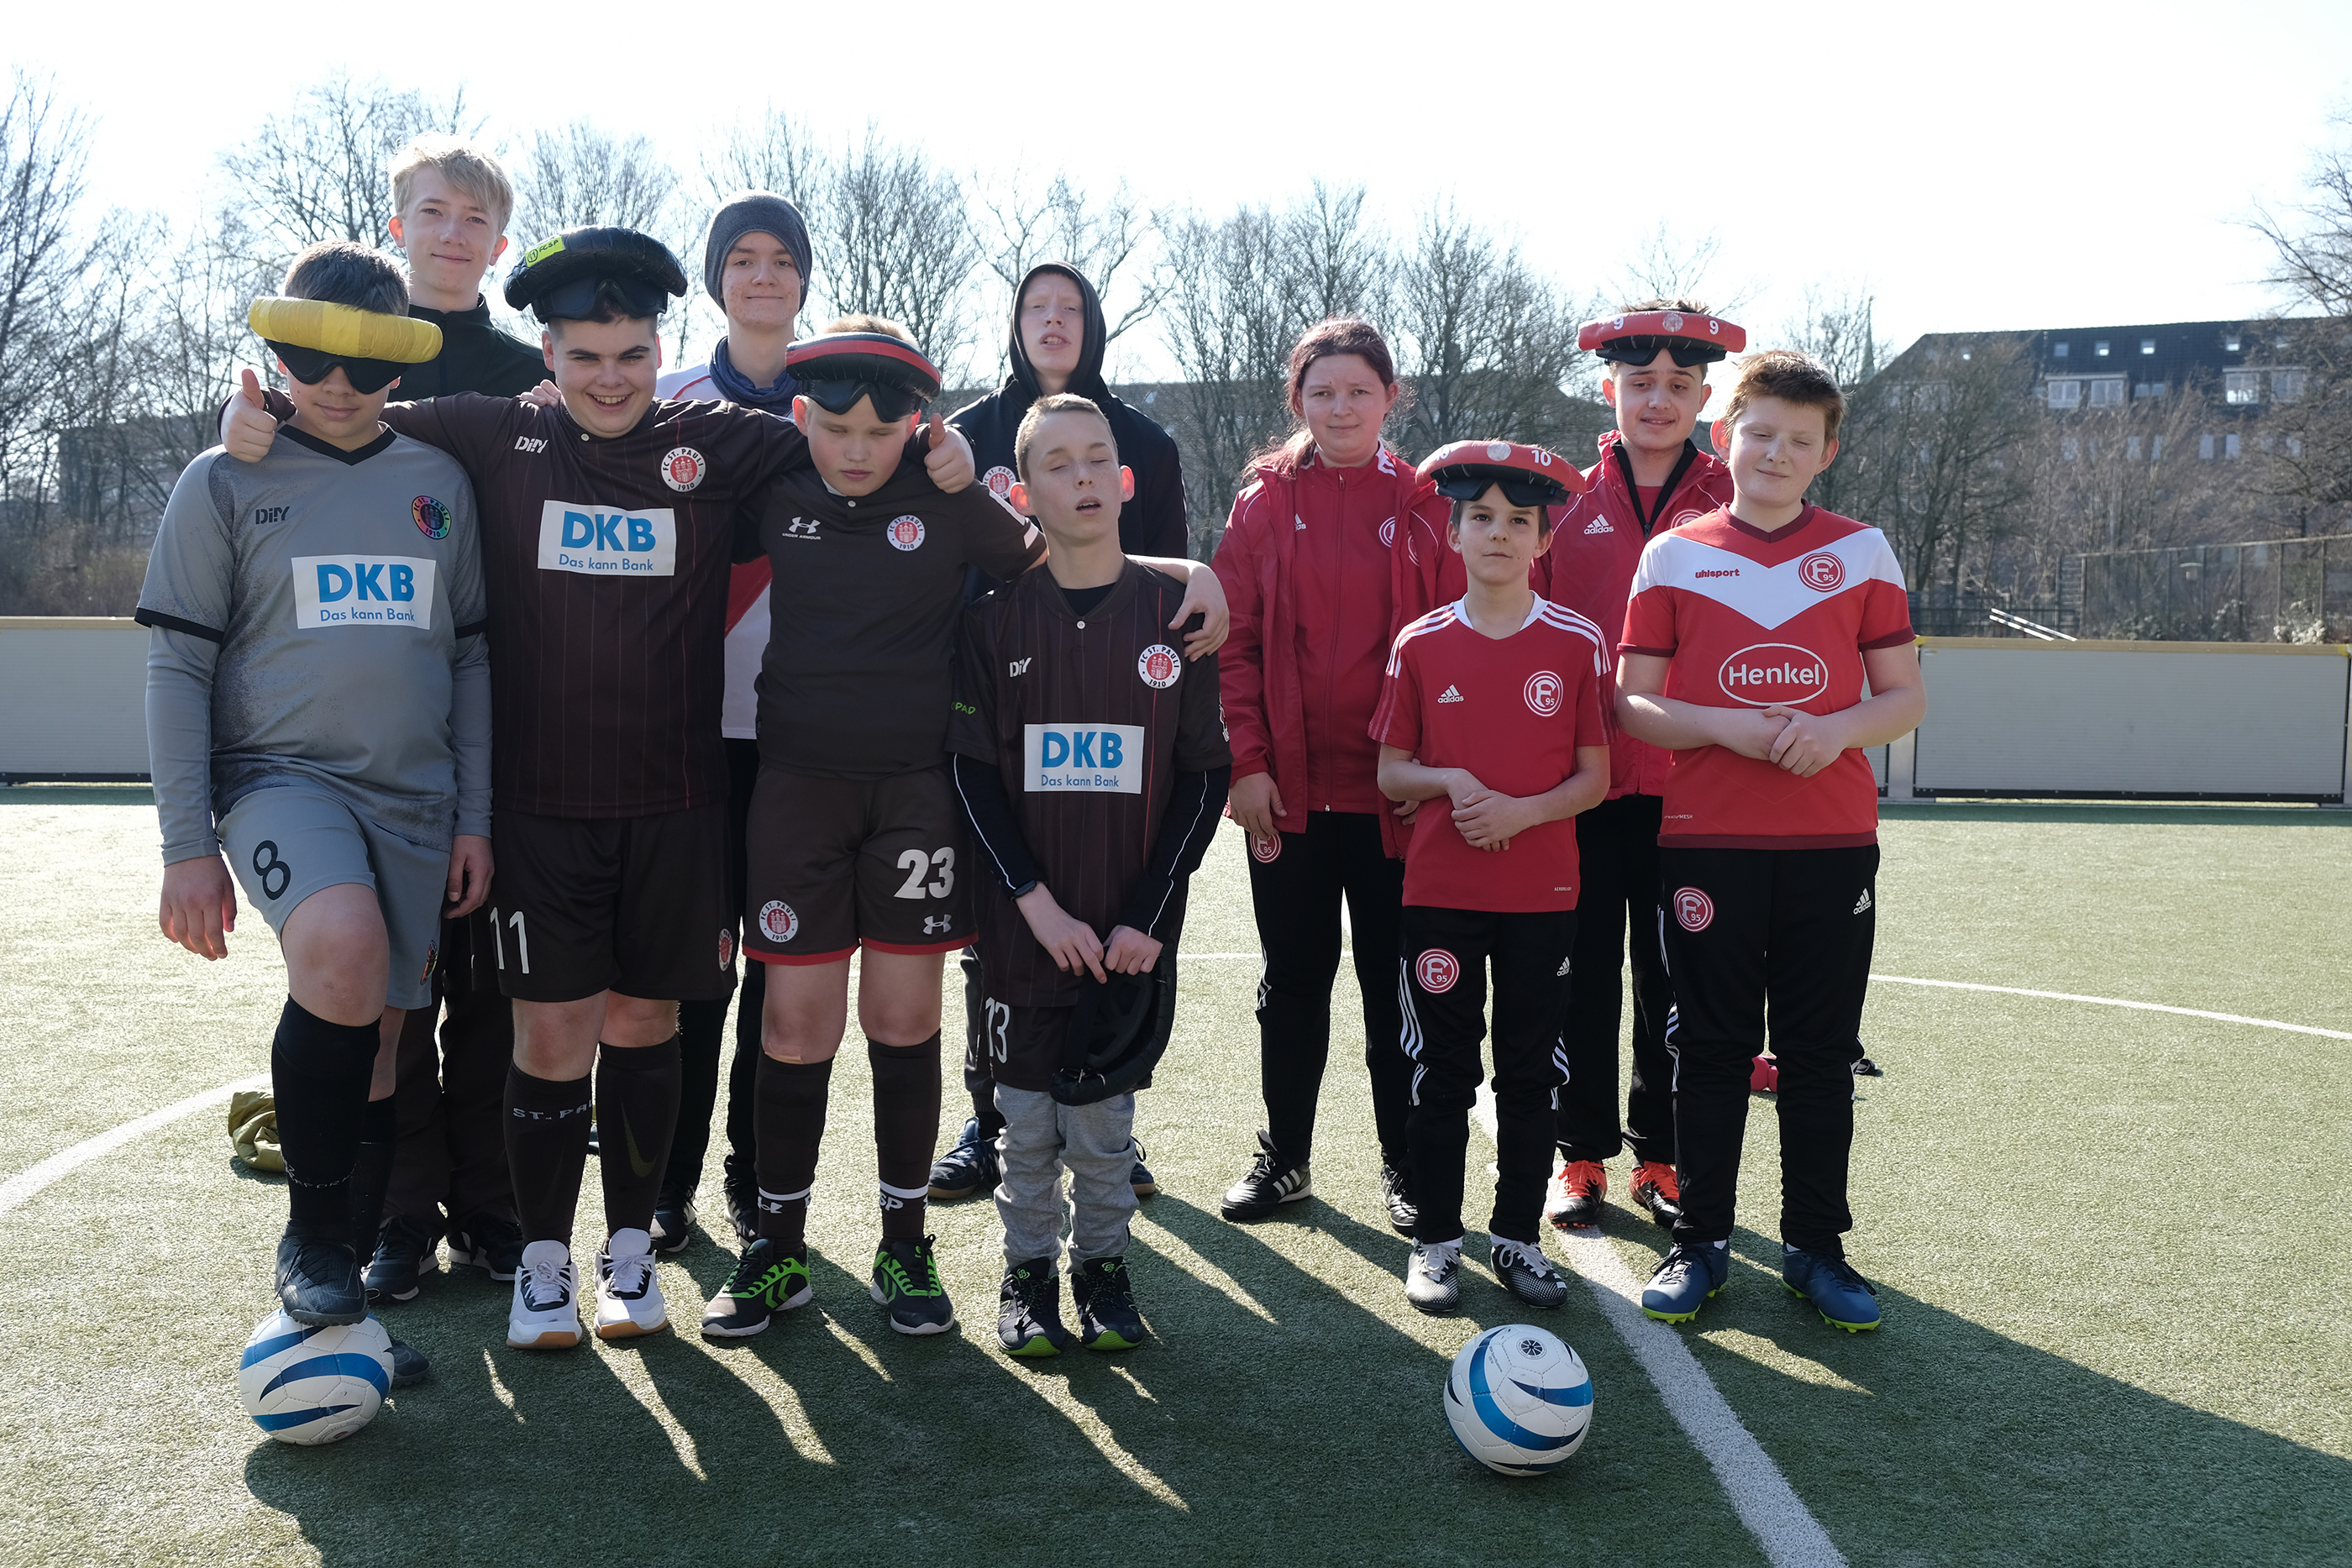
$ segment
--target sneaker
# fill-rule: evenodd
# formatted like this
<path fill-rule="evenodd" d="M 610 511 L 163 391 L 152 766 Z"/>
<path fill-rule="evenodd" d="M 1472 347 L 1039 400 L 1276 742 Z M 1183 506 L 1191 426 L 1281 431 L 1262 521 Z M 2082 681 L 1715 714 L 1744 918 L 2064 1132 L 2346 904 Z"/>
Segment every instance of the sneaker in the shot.
<path fill-rule="evenodd" d="M 356 1323 L 366 1318 L 365 1289 L 356 1249 L 343 1237 L 303 1234 L 289 1224 L 276 1252 L 275 1281 L 283 1310 L 299 1324 L 320 1326 Z"/>
<path fill-rule="evenodd" d="M 1545 1213 L 1554 1225 L 1562 1228 L 1596 1227 L 1601 1223 L 1602 1202 L 1608 1188 L 1606 1170 L 1601 1163 L 1588 1160 L 1568 1162 L 1557 1175 Z"/>
<path fill-rule="evenodd" d="M 1284 1205 L 1307 1198 L 1313 1194 L 1308 1166 L 1290 1164 L 1273 1145 L 1269 1134 L 1262 1130 L 1256 1134 L 1261 1150 L 1247 1172 L 1225 1193 L 1221 1205 L 1222 1216 L 1230 1222 L 1251 1222 L 1269 1217 Z"/>
<path fill-rule="evenodd" d="M 412 1386 L 425 1380 L 430 1372 L 430 1360 L 408 1343 L 395 1337 L 389 1341 L 393 1366 L 389 1385 L 394 1388 Z"/>
<path fill-rule="evenodd" d="M 1829 1325 L 1853 1333 L 1874 1330 L 1883 1321 L 1874 1287 L 1841 1257 L 1830 1257 L 1783 1244 L 1783 1287 L 1791 1294 L 1808 1299 Z"/>
<path fill-rule="evenodd" d="M 1728 1249 L 1718 1244 L 1676 1244 L 1671 1249 L 1654 1273 L 1642 1296 L 1642 1310 L 1650 1318 L 1667 1322 L 1685 1322 L 1695 1320 L 1706 1300 L 1720 1292 L 1728 1280 Z"/>
<path fill-rule="evenodd" d="M 755 1175 L 747 1163 L 739 1170 L 737 1157 L 730 1155 L 725 1162 L 722 1178 L 722 1193 L 729 1221 L 742 1245 L 747 1248 L 760 1239 Z"/>
<path fill-rule="evenodd" d="M 1778 1089 L 1779 1071 L 1776 1060 L 1771 1056 L 1759 1054 L 1753 1059 L 1751 1065 L 1750 1092 L 1756 1093 L 1776 1093 Z"/>
<path fill-rule="evenodd" d="M 511 1292 L 508 1343 L 514 1348 L 542 1350 L 572 1348 L 580 1343 L 580 1323 L 575 1298 L 576 1274 L 565 1242 L 550 1239 L 532 1242 L 522 1249 Z"/>
<path fill-rule="evenodd" d="M 981 1138 L 977 1117 L 967 1118 L 958 1142 L 931 1167 L 929 1195 L 933 1200 L 954 1201 L 972 1197 L 992 1190 L 1000 1181 L 1000 1167 L 994 1140 Z"/>
<path fill-rule="evenodd" d="M 1130 1277 L 1119 1254 L 1078 1260 L 1071 1275 L 1073 1299 L 1080 1318 L 1078 1338 L 1090 1350 L 1108 1352 L 1136 1348 L 1142 1343 L 1148 1333 L 1134 1302 Z"/>
<path fill-rule="evenodd" d="M 1417 1228 L 1418 1207 L 1410 1194 L 1409 1178 L 1403 1170 L 1383 1162 L 1381 1179 L 1381 1192 L 1392 1229 L 1410 1239 Z"/>
<path fill-rule="evenodd" d="M 1152 1173 L 1145 1162 L 1146 1151 L 1139 1142 L 1134 1144 L 1136 1157 L 1130 1177 L 1131 1186 L 1136 1197 L 1139 1200 L 1156 1196 L 1160 1190 Z"/>
<path fill-rule="evenodd" d="M 1430 1245 L 1416 1244 L 1412 1252 L 1405 1278 L 1406 1291 L 1410 1303 L 1423 1313 L 1441 1314 L 1453 1312 L 1459 1304 L 1460 1241 Z"/>
<path fill-rule="evenodd" d="M 921 1335 L 943 1333 L 956 1325 L 952 1308 L 939 1276 L 933 1248 L 935 1238 L 927 1236 L 919 1240 L 887 1238 L 878 1247 L 872 1276 L 872 1299 L 887 1308 L 891 1327 L 901 1333 Z"/>
<path fill-rule="evenodd" d="M 788 1253 L 769 1239 L 755 1239 L 743 1251 L 732 1271 L 709 1301 L 701 1321 L 701 1333 L 708 1338 L 748 1337 L 763 1332 L 776 1313 L 805 1305 L 814 1295 L 805 1250 Z"/>
<path fill-rule="evenodd" d="M 1637 1164 L 1630 1184 L 1631 1194 L 1636 1204 L 1647 1211 L 1658 1226 L 1670 1228 L 1682 1217 L 1677 1174 L 1674 1166 L 1665 1163 L 1646 1161 Z"/>
<path fill-rule="evenodd" d="M 1056 1355 L 1074 1342 L 1060 1318 L 1060 1287 L 1053 1259 L 1046 1258 L 1010 1264 L 1000 1287 L 999 1343 L 1009 1354 L 1027 1359 Z"/>
<path fill-rule="evenodd" d="M 503 1282 L 516 1280 L 525 1249 L 520 1227 L 511 1219 L 488 1213 L 477 1213 L 451 1226 L 448 1253 L 452 1269 L 467 1263 L 484 1268 L 492 1280 Z"/>
<path fill-rule="evenodd" d="M 1568 1287 L 1565 1280 L 1542 1253 L 1538 1243 L 1518 1241 L 1493 1237 L 1489 1260 L 1497 1280 L 1508 1292 L 1528 1306 L 1548 1310 L 1559 1307 L 1565 1301 Z"/>
<path fill-rule="evenodd" d="M 596 1334 L 607 1341 L 653 1334 L 667 1327 L 666 1303 L 657 1281 L 649 1232 L 635 1228 L 625 1228 L 613 1233 L 596 1258 L 598 1289 Z"/>
<path fill-rule="evenodd" d="M 698 1211 L 691 1194 L 665 1187 L 657 1197 L 649 1231 L 654 1250 L 663 1256 L 673 1256 L 684 1249 L 691 1239 L 691 1230 L 698 1216 Z"/>
<path fill-rule="evenodd" d="M 420 1293 L 422 1275 L 439 1272 L 438 1237 L 405 1216 L 393 1216 L 383 1222 L 364 1278 L 367 1295 L 371 1302 L 383 1301 L 404 1302 L 413 1300 Z"/>

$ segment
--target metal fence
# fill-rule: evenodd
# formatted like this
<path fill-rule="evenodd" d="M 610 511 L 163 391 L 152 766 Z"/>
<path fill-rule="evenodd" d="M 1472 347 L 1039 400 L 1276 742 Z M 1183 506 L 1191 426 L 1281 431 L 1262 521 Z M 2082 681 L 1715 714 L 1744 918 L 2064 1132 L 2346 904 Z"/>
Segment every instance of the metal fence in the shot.
<path fill-rule="evenodd" d="M 2274 643 L 2352 642 L 2352 535 L 2327 538 L 2086 554 L 2081 561 L 2080 635 L 2092 638 Z"/>
<path fill-rule="evenodd" d="M 1922 636 L 2003 637 L 2031 638 L 2034 635 L 2015 624 L 2021 620 L 2065 636 L 2078 636 L 2076 608 L 2072 604 L 2016 600 L 1979 591 L 1955 592 L 1941 587 L 1908 594 L 1913 629 Z"/>

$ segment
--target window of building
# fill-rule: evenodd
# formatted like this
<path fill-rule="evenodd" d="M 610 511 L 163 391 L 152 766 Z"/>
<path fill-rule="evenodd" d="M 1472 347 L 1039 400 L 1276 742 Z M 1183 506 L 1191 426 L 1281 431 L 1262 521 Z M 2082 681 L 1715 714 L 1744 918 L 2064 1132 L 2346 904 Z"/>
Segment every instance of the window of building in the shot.
<path fill-rule="evenodd" d="M 2053 349 L 2053 357 L 2063 360 L 2069 357 L 2069 345 L 2065 342 L 2057 342 Z"/>
<path fill-rule="evenodd" d="M 2121 379 L 2100 379 L 2090 382 L 2090 407 L 2119 407 L 2126 402 L 2126 384 Z"/>
<path fill-rule="evenodd" d="M 2167 395 L 2168 391 L 2168 382 L 2160 381 L 2151 383 L 2151 395 L 2158 398 L 2161 398 Z"/>
<path fill-rule="evenodd" d="M 2164 453 L 2165 436 L 2161 434 L 2158 434 L 2151 436 L 2149 458 L 2151 462 L 2162 460 Z"/>
<path fill-rule="evenodd" d="M 2053 409 L 2071 409 L 2080 405 L 2082 385 L 2079 381 L 2066 380 L 2063 381 L 2053 380 L 2047 384 L 2047 404 Z"/>
<path fill-rule="evenodd" d="M 2303 448 L 2300 438 L 2291 436 L 2286 439 L 2285 444 L 2289 456 L 2293 458 L 2300 458 L 2303 455 Z"/>
<path fill-rule="evenodd" d="M 2157 346 L 2156 340 L 2149 338 L 2140 340 L 2139 352 L 2145 356 L 2153 355 L 2156 351 Z"/>
<path fill-rule="evenodd" d="M 2283 370 L 2271 372 L 2271 389 L 2273 401 L 2282 402 L 2296 401 L 2304 394 L 2306 373 L 2300 370 Z"/>
<path fill-rule="evenodd" d="M 2234 353 L 2241 351 L 2242 340 L 2241 335 L 2234 333 L 2225 335 L 2224 344 L 2225 351 Z"/>
<path fill-rule="evenodd" d="M 2214 437 L 2210 434 L 2201 434 L 2199 439 L 2199 459 L 2208 461 L 2213 459 L 2215 445 Z"/>
<path fill-rule="evenodd" d="M 2080 454 L 2080 444 L 2077 438 L 2071 436 L 2063 438 L 2061 455 L 2063 460 L 2069 463 L 2078 460 Z"/>
<path fill-rule="evenodd" d="M 2226 458 L 2233 460 L 2238 459 L 2242 455 L 2242 435 L 2233 433 L 2226 435 L 2224 451 Z"/>
<path fill-rule="evenodd" d="M 2260 372 L 2247 371 L 2225 371 L 2224 382 L 2225 402 L 2230 404 L 2254 404 L 2260 402 Z"/>
<path fill-rule="evenodd" d="M 2110 345 L 2108 341 L 2101 340 L 2095 343 L 2095 356 L 2102 358 L 2108 357 L 2110 352 Z"/>
<path fill-rule="evenodd" d="M 2126 460 L 2137 461 L 2140 459 L 2142 444 L 2140 437 L 2134 435 L 2126 438 Z"/>

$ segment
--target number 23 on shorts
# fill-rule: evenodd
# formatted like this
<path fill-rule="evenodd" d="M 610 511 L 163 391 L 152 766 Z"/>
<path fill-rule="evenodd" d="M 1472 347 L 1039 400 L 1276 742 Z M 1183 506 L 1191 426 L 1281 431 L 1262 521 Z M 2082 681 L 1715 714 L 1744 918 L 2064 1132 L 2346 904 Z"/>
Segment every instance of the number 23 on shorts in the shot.
<path fill-rule="evenodd" d="M 955 851 L 951 846 L 927 852 L 917 848 L 907 850 L 898 856 L 897 865 L 908 873 L 906 880 L 896 891 L 895 896 L 905 899 L 944 898 L 953 892 Z"/>

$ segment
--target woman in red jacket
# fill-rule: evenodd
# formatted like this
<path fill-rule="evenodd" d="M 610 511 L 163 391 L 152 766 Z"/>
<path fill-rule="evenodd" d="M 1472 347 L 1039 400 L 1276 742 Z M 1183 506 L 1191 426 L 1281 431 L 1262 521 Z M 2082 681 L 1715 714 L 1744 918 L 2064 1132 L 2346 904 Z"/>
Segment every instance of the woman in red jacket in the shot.
<path fill-rule="evenodd" d="M 1363 320 L 1330 319 L 1308 330 L 1289 356 L 1288 403 L 1304 428 L 1255 463 L 1252 482 L 1238 495 L 1213 563 L 1232 607 L 1232 634 L 1220 654 L 1222 696 L 1235 760 L 1229 813 L 1249 836 L 1253 897 L 1265 965 L 1258 995 L 1263 1093 L 1268 1119 L 1255 1162 L 1222 1201 L 1228 1220 L 1255 1220 L 1311 1194 L 1308 1160 L 1330 1032 L 1330 996 L 1341 949 L 1340 899 L 1345 895 L 1360 985 L 1385 1197 L 1394 1228 L 1410 1236 L 1414 1216 L 1403 1173 L 1411 1065 L 1402 1048 L 1397 975 L 1404 827 L 1376 786 L 1377 745 L 1368 734 L 1391 638 L 1403 619 L 1425 610 L 1433 548 L 1444 549 L 1446 506 L 1381 435 L 1404 393 L 1381 334 Z"/>

